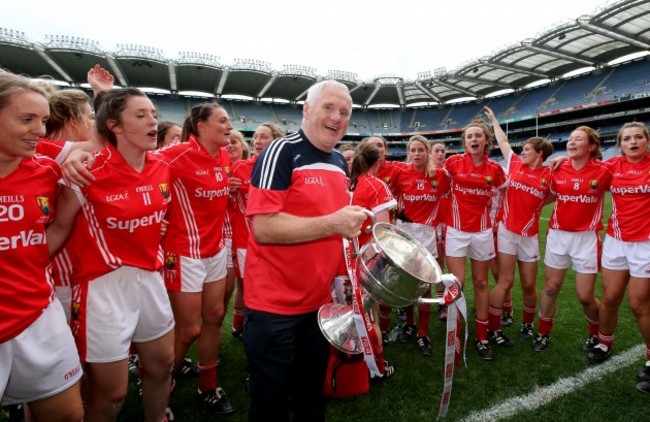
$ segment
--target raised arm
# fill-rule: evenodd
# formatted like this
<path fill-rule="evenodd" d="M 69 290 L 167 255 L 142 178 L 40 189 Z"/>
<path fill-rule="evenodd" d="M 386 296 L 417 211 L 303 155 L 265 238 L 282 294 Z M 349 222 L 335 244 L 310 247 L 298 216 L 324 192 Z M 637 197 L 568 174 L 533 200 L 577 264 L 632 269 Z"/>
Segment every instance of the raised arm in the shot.
<path fill-rule="evenodd" d="M 294 244 L 307 242 L 335 235 L 339 235 L 347 237 L 354 237 L 360 235 L 360 228 L 368 216 L 362 212 L 363 208 L 358 206 L 346 206 L 331 214 L 317 217 L 300 217 L 282 212 L 278 213 L 257 215 L 253 216 L 252 228 L 254 237 L 257 242 L 267 244 Z"/>
<path fill-rule="evenodd" d="M 485 106 L 484 108 L 484 112 L 487 118 L 491 121 L 495 135 L 499 148 L 501 152 L 504 157 L 508 157 L 512 151 L 512 149 L 508 141 L 507 136 L 500 126 L 499 122 L 493 112 L 489 107 Z"/>
<path fill-rule="evenodd" d="M 109 71 L 103 68 L 98 64 L 97 64 L 89 70 L 87 74 L 87 81 L 90 85 L 92 89 L 95 96 L 100 92 L 105 92 L 110 91 L 113 87 L 115 78 Z"/>

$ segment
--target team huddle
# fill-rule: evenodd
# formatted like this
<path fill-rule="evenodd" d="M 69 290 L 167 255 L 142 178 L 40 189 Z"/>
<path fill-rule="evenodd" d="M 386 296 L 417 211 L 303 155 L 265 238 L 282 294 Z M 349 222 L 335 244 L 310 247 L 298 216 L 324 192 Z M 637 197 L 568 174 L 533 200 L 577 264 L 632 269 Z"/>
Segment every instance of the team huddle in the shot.
<path fill-rule="evenodd" d="M 466 152 L 446 158 L 444 143 L 416 135 L 407 142 L 407 163 L 386 161 L 387 140 L 375 135 L 340 153 L 334 149 L 346 133 L 353 105 L 346 85 L 326 80 L 311 87 L 304 105 L 301 131 L 287 135 L 273 123 L 260 124 L 253 136 L 253 151 L 231 124 L 227 111 L 215 102 L 195 105 L 182 125 L 158 123 L 156 107 L 144 93 L 133 88 L 113 89 L 113 75 L 96 65 L 87 75 L 94 94 L 94 119 L 87 94 L 73 89 L 54 90 L 42 83 L 0 70 L 0 255 L 4 269 L 0 275 L 0 361 L 1 405 L 23 405 L 32 421 L 115 421 L 126 397 L 129 371 L 136 373 L 146 421 L 174 420 L 169 404 L 177 376 L 196 375 L 198 400 L 214 413 L 227 414 L 236 411 L 218 381 L 223 320 L 233 298 L 233 336 L 242 337 L 249 365 L 250 420 L 324 420 L 326 399 L 328 363 L 335 353 L 318 327 L 317 312 L 326 303 L 350 299 L 342 238 L 354 238 L 360 246 L 369 241 L 367 209 L 377 222 L 392 222 L 417 240 L 464 285 L 466 260 L 470 258 L 475 312 L 474 345 L 481 359 L 494 360 L 492 345 L 512 347 L 514 343 L 500 330 L 512 317 L 511 291 L 518 267 L 523 293 L 521 337 L 538 353 L 549 347 L 558 295 L 569 267 L 576 272 L 576 291 L 588 325 L 584 352 L 593 364 L 604 362 L 612 353 L 618 310 L 626 291 L 645 343 L 648 362 L 639 374 L 637 389 L 650 393 L 650 220 L 643 216 L 650 203 L 650 134 L 641 122 L 623 125 L 616 140 L 622 155 L 601 162 L 599 133 L 583 125 L 573 131 L 567 144 L 568 158 L 554 160 L 553 169 L 542 164 L 554 150 L 544 138 L 530 138 L 516 156 L 493 111 L 484 109 L 491 126 L 479 118 L 465 126 L 462 136 Z M 371 373 L 377 380 L 389 379 L 396 370 L 383 356 L 393 310 L 380 303 L 372 307 L 369 334 L 374 356 Z M 419 304 L 416 325 L 414 305 L 403 309 L 406 321 L 399 334 L 400 343 L 415 339 L 420 354 L 432 355 L 428 329 L 432 305 Z M 555 202 L 546 241 L 544 286 L 538 298 L 536 279 L 539 256 L 539 217 L 544 205 Z M 601 240 L 604 193 L 611 193 L 613 204 L 602 249 Z M 487 157 L 494 138 L 505 160 L 505 168 Z M 595 297 L 596 274 L 602 271 L 603 298 Z M 186 356 L 194 341 L 197 345 L 197 363 Z M 491 293 L 487 287 L 490 269 L 498 281 Z M 368 380 L 366 367 L 357 376 Z M 443 305 L 437 317 L 446 318 Z"/>

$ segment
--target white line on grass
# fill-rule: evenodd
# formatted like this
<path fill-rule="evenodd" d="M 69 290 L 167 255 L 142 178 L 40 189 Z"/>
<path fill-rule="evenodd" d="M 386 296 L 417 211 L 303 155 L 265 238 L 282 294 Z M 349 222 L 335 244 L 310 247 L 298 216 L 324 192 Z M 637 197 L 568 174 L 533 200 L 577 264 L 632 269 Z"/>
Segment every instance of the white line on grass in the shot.
<path fill-rule="evenodd" d="M 645 344 L 639 344 L 620 354 L 612 356 L 607 362 L 587 369 L 582 373 L 572 377 L 562 379 L 551 385 L 537 389 L 530 394 L 511 398 L 485 410 L 470 413 L 462 422 L 485 421 L 494 421 L 512 417 L 523 410 L 533 410 L 543 406 L 555 399 L 571 393 L 584 386 L 594 381 L 600 380 L 604 376 L 630 365 L 639 360 L 645 351 Z"/>

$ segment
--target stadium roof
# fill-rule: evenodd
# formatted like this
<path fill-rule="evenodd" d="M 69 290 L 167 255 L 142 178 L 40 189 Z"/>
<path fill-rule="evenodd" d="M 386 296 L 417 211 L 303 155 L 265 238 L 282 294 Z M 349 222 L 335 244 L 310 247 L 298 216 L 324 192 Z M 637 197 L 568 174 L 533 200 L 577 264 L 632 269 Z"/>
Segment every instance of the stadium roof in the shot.
<path fill-rule="evenodd" d="M 650 51 L 650 0 L 622 0 L 596 10 L 593 15 L 585 15 L 540 32 L 536 38 L 526 39 L 481 58 L 472 60 L 451 71 L 442 68 L 419 73 L 416 80 L 406 80 L 398 75 L 380 75 L 369 81 L 361 81 L 354 72 L 330 69 L 326 75 L 317 75 L 315 69 L 297 64 L 286 66 L 279 70 L 272 69 L 270 63 L 253 59 L 238 59 L 232 64 L 223 64 L 217 56 L 195 52 L 179 52 L 176 58 L 165 57 L 159 48 L 130 44 L 120 44 L 112 51 L 102 50 L 96 41 L 65 35 L 47 35 L 45 42 L 30 42 L 23 32 L 0 28 L 0 67 L 35 77 L 47 75 L 75 86 L 85 83 L 88 69 L 98 63 L 116 75 L 117 85 L 159 89 L 172 93 L 197 92 L 214 95 L 219 98 L 226 96 L 243 96 L 258 100 L 267 98 L 292 102 L 304 100 L 308 87 L 322 79 L 336 79 L 346 84 L 350 89 L 354 103 L 363 107 L 390 104 L 402 107 L 420 103 L 445 103 L 470 97 L 480 98 L 508 90 L 518 90 L 539 82 L 556 79 L 583 68 L 607 66 L 609 62 L 631 54 Z"/>

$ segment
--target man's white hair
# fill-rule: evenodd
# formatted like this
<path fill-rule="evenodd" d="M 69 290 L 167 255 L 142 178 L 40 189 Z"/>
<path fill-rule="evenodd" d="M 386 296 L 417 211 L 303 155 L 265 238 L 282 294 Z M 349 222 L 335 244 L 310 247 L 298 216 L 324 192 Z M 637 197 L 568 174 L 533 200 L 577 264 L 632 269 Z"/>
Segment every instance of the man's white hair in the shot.
<path fill-rule="evenodd" d="M 309 88 L 305 102 L 311 105 L 317 102 L 320 98 L 323 90 L 327 87 L 331 87 L 337 89 L 345 91 L 351 105 L 352 104 L 352 100 L 347 86 L 335 80 L 324 80 L 313 85 Z"/>

